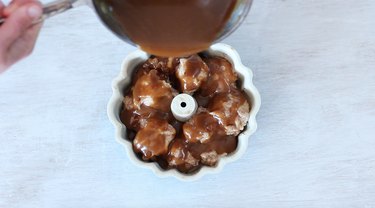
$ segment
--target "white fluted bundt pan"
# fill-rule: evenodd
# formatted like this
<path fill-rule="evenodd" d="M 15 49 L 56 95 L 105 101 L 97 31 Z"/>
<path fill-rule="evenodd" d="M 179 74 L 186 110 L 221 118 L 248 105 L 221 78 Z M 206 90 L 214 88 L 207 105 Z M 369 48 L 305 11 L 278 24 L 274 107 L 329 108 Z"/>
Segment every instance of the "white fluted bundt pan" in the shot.
<path fill-rule="evenodd" d="M 140 50 L 138 50 L 128 55 L 123 62 L 120 73 L 114 80 L 112 85 L 113 93 L 108 105 L 107 112 L 110 120 L 115 127 L 115 134 L 117 141 L 125 147 L 129 159 L 136 165 L 140 167 L 144 167 L 152 170 L 158 177 L 166 177 L 171 176 L 184 181 L 191 181 L 196 180 L 207 174 L 216 173 L 220 172 L 227 163 L 237 160 L 244 154 L 248 145 L 248 141 L 250 137 L 257 129 L 256 116 L 259 110 L 261 103 L 261 99 L 258 91 L 252 83 L 253 75 L 251 70 L 243 65 L 237 52 L 229 45 L 219 43 L 211 46 L 207 51 L 208 54 L 212 56 L 219 56 L 224 58 L 231 62 L 235 71 L 237 72 L 239 80 L 241 81 L 241 89 L 243 89 L 249 98 L 251 108 L 250 117 L 245 130 L 238 135 L 238 145 L 236 150 L 232 153 L 224 157 L 221 157 L 216 167 L 210 167 L 204 166 L 197 172 L 190 175 L 182 174 L 175 169 L 167 170 L 160 168 L 156 162 L 150 163 L 145 162 L 139 159 L 133 151 L 131 142 L 127 140 L 127 131 L 125 126 L 120 119 L 120 114 L 123 98 L 124 100 L 123 90 L 130 84 L 133 72 L 140 63 L 144 62 L 149 58 L 148 54 Z"/>

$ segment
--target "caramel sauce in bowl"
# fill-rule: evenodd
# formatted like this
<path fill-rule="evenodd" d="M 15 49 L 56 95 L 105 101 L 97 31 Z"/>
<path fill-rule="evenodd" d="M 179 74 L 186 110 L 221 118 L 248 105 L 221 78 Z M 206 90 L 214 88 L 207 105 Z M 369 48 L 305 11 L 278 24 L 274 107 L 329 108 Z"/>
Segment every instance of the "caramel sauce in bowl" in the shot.
<path fill-rule="evenodd" d="M 245 92 L 250 105 L 250 116 L 247 124 L 245 128 L 238 136 L 237 148 L 233 152 L 226 156 L 220 158 L 220 160 L 215 167 L 211 167 L 203 166 L 199 171 L 188 174 L 179 173 L 176 169 L 163 170 L 156 162 L 147 162 L 143 161 L 134 153 L 132 143 L 128 138 L 132 136 L 130 131 L 128 133 L 126 126 L 121 122 L 120 114 L 123 104 L 125 90 L 132 84 L 132 79 L 134 72 L 140 64 L 145 62 L 150 56 L 150 55 L 140 50 L 138 50 L 128 55 L 123 62 L 120 73 L 116 79 L 112 83 L 113 94 L 108 104 L 107 112 L 110 120 L 115 127 L 117 141 L 125 147 L 128 156 L 133 163 L 138 166 L 147 168 L 153 171 L 158 177 L 167 177 L 171 176 L 184 181 L 193 181 L 198 179 L 207 174 L 214 173 L 218 173 L 227 163 L 232 162 L 240 158 L 245 152 L 248 145 L 249 137 L 255 132 L 257 127 L 256 118 L 256 114 L 258 113 L 261 103 L 259 92 L 255 87 L 252 82 L 253 75 L 250 69 L 243 65 L 238 54 L 231 46 L 219 43 L 211 46 L 205 53 L 209 56 L 216 56 L 223 57 L 231 63 L 240 80 L 240 84 L 239 88 Z"/>
<path fill-rule="evenodd" d="M 134 45 L 139 46 L 142 50 L 154 55 L 166 57 L 180 57 L 200 52 L 208 48 L 214 42 L 225 37 L 237 28 L 247 14 L 252 4 L 252 0 L 93 0 L 93 5 L 103 23 L 113 32 L 122 39 Z"/>

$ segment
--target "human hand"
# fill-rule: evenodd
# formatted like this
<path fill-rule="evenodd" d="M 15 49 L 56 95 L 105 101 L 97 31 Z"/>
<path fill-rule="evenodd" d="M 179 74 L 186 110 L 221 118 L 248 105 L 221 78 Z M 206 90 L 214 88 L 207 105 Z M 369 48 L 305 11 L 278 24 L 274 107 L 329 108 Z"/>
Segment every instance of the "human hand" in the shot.
<path fill-rule="evenodd" d="M 34 0 L 15 0 L 7 7 L 0 1 L 0 17 L 5 17 L 6 21 L 0 26 L 0 73 L 1 73 L 18 61 L 27 56 L 31 53 L 33 49 L 38 35 L 42 24 L 33 24 L 33 22 L 37 21 L 42 14 L 42 8 L 40 3 Z"/>

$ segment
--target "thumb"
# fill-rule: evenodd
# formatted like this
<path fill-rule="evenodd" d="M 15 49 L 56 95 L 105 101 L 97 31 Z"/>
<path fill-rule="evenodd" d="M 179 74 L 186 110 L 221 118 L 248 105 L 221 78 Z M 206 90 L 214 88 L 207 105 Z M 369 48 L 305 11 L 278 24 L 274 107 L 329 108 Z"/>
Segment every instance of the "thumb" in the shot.
<path fill-rule="evenodd" d="M 11 45 L 33 24 L 33 22 L 38 20 L 42 14 L 42 9 L 39 3 L 29 3 L 22 6 L 11 14 L 6 20 L 0 28 L 0 43 L 2 43 L 2 47 L 8 48 Z"/>
<path fill-rule="evenodd" d="M 3 15 L 4 5 L 1 0 L 0 1 L 0 17 L 4 16 Z"/>
<path fill-rule="evenodd" d="M 0 1 L 0 10 L 1 12 L 4 8 L 4 5 L 1 0 Z"/>

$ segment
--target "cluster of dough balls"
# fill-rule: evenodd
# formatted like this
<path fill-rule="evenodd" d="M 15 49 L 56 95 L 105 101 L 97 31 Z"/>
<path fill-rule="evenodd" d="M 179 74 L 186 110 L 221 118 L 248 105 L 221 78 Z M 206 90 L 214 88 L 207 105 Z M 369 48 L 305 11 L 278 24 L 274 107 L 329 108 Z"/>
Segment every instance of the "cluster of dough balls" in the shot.
<path fill-rule="evenodd" d="M 152 57 L 138 67 L 133 77 L 131 87 L 126 91 L 120 118 L 128 129 L 128 137 L 133 143 L 133 149 L 143 160 L 158 162 L 161 167 L 167 169 L 174 168 L 184 173 L 190 173 L 199 169 L 202 165 L 215 166 L 221 156 L 232 153 L 237 147 L 237 136 L 245 127 L 249 117 L 250 107 L 244 92 L 238 88 L 237 75 L 233 69 L 232 64 L 224 58 L 193 55 L 185 58 L 168 58 Z M 197 101 L 199 105 L 198 111 L 191 119 L 184 123 L 179 122 L 174 118 L 170 108 L 173 98 L 180 93 L 186 93 L 192 95 Z"/>

